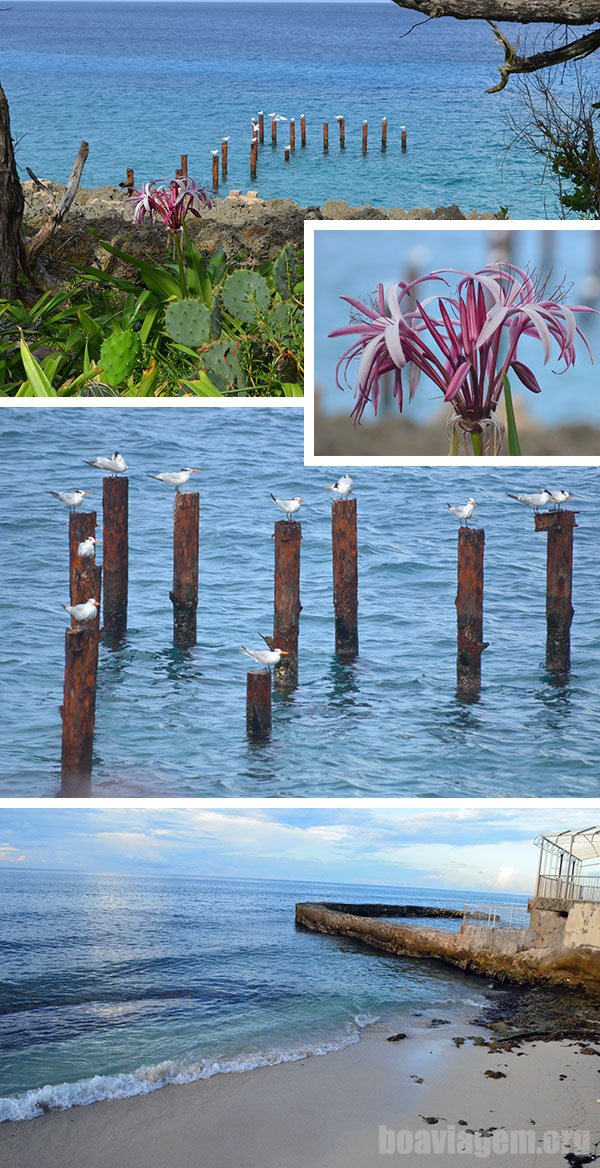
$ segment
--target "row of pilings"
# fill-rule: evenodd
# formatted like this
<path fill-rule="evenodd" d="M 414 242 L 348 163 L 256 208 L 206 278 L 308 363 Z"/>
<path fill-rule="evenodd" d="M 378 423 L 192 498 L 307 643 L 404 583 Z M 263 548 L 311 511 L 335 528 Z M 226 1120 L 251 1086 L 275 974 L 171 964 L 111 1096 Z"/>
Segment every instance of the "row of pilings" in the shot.
<path fill-rule="evenodd" d="M 211 182 L 213 190 L 218 190 L 220 178 L 224 183 L 228 178 L 230 137 L 222 137 L 220 149 L 211 150 Z M 265 116 L 259 112 L 254 123 L 249 148 L 250 178 L 255 182 L 257 175 L 259 148 L 265 144 Z M 289 164 L 296 150 L 297 138 L 297 126 L 295 117 L 284 120 L 289 132 L 289 138 L 283 149 L 283 160 Z M 340 151 L 346 151 L 346 118 L 338 115 L 335 120 L 338 128 L 339 146 Z M 321 126 L 322 152 L 327 156 L 330 151 L 330 121 L 324 121 Z M 384 154 L 388 148 L 388 119 L 385 115 L 381 120 L 379 149 Z M 369 147 L 369 120 L 363 120 L 361 124 L 361 154 L 366 157 Z M 131 195 L 135 188 L 135 176 L 133 167 L 127 167 L 125 178 L 119 185 Z M 278 144 L 278 126 L 281 120 L 276 116 L 271 119 L 270 132 L 270 146 L 275 149 Z M 304 113 L 299 120 L 300 148 L 307 148 L 307 121 Z M 188 177 L 188 154 L 181 154 L 180 165 L 176 170 L 176 178 Z M 406 153 L 408 145 L 407 128 L 402 124 L 399 139 L 401 152 Z"/>
<path fill-rule="evenodd" d="M 96 565 L 94 558 L 83 559 L 77 551 L 81 542 L 97 532 L 97 512 L 69 514 L 69 573 L 71 605 L 102 597 L 103 624 L 100 629 L 100 608 L 95 620 L 79 626 L 74 618 L 65 635 L 65 669 L 62 719 L 61 793 L 68 796 L 89 794 L 91 790 L 99 640 L 117 648 L 126 637 L 128 596 L 128 478 L 106 477 L 103 481 L 103 568 Z M 269 738 L 272 726 L 272 689 L 288 695 L 298 686 L 299 638 L 302 607 L 300 597 L 302 523 L 284 518 L 274 523 L 274 605 L 273 636 L 266 639 L 269 646 L 286 652 L 273 672 L 249 670 L 246 681 L 246 730 L 250 741 L 263 742 Z M 458 528 L 457 585 L 457 696 L 463 700 L 476 700 L 481 690 L 481 656 L 488 644 L 484 639 L 484 565 L 485 531 L 481 528 Z M 534 516 L 535 532 L 547 532 L 546 637 L 546 668 L 550 674 L 564 679 L 570 670 L 570 630 L 573 617 L 572 596 L 573 541 L 576 512 L 556 510 Z M 336 655 L 341 662 L 352 662 L 359 653 L 358 618 L 358 542 L 357 501 L 349 498 L 334 500 L 331 509 L 333 592 Z M 174 646 L 185 650 L 196 644 L 199 573 L 200 504 L 198 492 L 180 491 L 174 495 L 172 612 Z"/>

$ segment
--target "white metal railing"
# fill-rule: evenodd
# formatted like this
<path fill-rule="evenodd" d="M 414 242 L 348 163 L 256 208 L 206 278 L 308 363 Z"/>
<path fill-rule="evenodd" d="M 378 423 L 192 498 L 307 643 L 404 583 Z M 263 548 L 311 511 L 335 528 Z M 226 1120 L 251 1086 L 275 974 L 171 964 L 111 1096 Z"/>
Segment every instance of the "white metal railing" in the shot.
<path fill-rule="evenodd" d="M 537 896 L 543 898 L 559 899 L 569 901 L 600 901 L 600 876 L 580 876 L 573 879 L 568 879 L 557 876 L 547 876 L 541 875 L 538 880 Z"/>
<path fill-rule="evenodd" d="M 493 928 L 503 928 L 525 929 L 529 927 L 529 917 L 527 906 L 515 904 L 506 905 L 494 903 L 489 905 L 473 904 L 464 905 L 463 923 Z"/>

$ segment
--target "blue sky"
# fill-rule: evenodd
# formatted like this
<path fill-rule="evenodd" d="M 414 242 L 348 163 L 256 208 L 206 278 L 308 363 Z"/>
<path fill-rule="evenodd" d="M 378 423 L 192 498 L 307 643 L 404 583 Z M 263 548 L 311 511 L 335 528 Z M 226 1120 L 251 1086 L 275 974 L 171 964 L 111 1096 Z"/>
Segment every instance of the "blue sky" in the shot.
<path fill-rule="evenodd" d="M 588 826 L 598 820 L 594 808 L 540 808 L 533 805 L 524 809 L 490 807 L 486 808 L 335 809 L 216 809 L 201 807 L 80 809 L 0 809 L 0 867 L 98 872 L 301 880 L 526 893 L 532 890 L 538 854 L 532 842 L 538 832 Z"/>

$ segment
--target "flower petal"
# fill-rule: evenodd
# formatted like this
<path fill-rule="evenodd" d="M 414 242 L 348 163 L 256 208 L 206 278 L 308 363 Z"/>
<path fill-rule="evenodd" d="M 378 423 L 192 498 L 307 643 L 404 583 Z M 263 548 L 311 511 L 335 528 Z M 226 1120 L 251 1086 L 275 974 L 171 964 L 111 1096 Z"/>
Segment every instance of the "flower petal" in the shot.
<path fill-rule="evenodd" d="M 444 395 L 444 401 L 450 401 L 454 399 L 459 392 L 467 377 L 472 367 L 471 361 L 465 361 L 455 371 L 447 385 Z"/>
<path fill-rule="evenodd" d="M 532 392 L 537 393 L 541 392 L 541 387 L 535 376 L 530 368 L 520 361 L 514 360 L 510 366 L 520 381 L 526 388 Z"/>

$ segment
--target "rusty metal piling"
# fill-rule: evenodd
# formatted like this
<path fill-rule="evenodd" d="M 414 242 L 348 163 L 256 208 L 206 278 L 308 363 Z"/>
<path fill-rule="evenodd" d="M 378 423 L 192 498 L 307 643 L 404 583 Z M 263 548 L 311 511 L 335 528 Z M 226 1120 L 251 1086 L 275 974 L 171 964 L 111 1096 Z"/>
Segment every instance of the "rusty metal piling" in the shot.
<path fill-rule="evenodd" d="M 570 669 L 571 650 L 570 645 L 570 632 L 574 612 L 572 604 L 573 534 L 576 523 L 576 512 L 569 510 L 556 510 L 535 514 L 535 532 L 545 531 L 548 537 L 547 554 L 546 618 L 547 622 L 546 667 L 549 673 L 566 676 Z"/>
<path fill-rule="evenodd" d="M 255 135 L 251 140 L 250 153 L 250 172 L 252 181 L 256 181 L 257 173 L 258 147 L 258 139 Z"/>
<path fill-rule="evenodd" d="M 221 174 L 223 181 L 226 181 L 228 173 L 228 138 L 223 138 L 221 144 Z"/>
<path fill-rule="evenodd" d="M 258 114 L 258 130 L 259 142 L 262 146 L 264 143 L 264 112 L 260 111 Z"/>
<path fill-rule="evenodd" d="M 103 479 L 103 572 L 104 594 L 103 618 L 104 632 L 109 640 L 119 644 L 125 637 L 127 628 L 128 585 L 128 478 L 112 476 Z"/>
<path fill-rule="evenodd" d="M 188 176 L 188 154 L 181 154 L 181 164 L 180 168 L 181 172 L 181 176 L 187 178 Z"/>
<path fill-rule="evenodd" d="M 302 609 L 300 601 L 300 551 L 302 535 L 301 523 L 286 519 L 275 522 L 274 539 L 275 567 L 274 580 L 274 610 L 273 647 L 285 650 L 287 654 L 275 669 L 275 683 L 277 689 L 290 690 L 296 688 L 298 679 L 298 647 L 300 614 Z"/>
<path fill-rule="evenodd" d="M 345 119 L 343 116 L 339 116 L 338 120 L 339 128 L 339 141 L 340 149 L 345 149 Z"/>
<path fill-rule="evenodd" d="M 212 160 L 212 189 L 216 191 L 219 186 L 219 158 L 217 149 L 211 152 Z"/>
<path fill-rule="evenodd" d="M 335 643 L 336 653 L 340 659 L 353 659 L 358 653 L 358 558 L 357 535 L 357 503 L 355 499 L 346 498 L 332 501 L 332 551 L 333 573 L 333 596 L 335 620 Z"/>
<path fill-rule="evenodd" d="M 478 698 L 481 685 L 481 656 L 487 644 L 483 639 L 484 559 L 485 534 L 483 529 L 460 527 L 458 533 L 458 586 L 456 599 L 457 619 L 457 692 L 459 697 L 469 699 Z"/>
<path fill-rule="evenodd" d="M 323 150 L 326 155 L 329 151 L 329 123 L 324 121 L 323 126 Z"/>
<path fill-rule="evenodd" d="M 95 537 L 97 524 L 97 512 L 76 512 L 72 511 L 69 516 L 69 588 L 71 605 L 82 604 L 92 598 L 100 600 L 101 591 L 102 569 L 96 565 L 95 557 L 81 558 L 78 553 L 79 544 L 90 537 Z M 99 626 L 99 615 L 91 624 L 97 630 Z M 73 627 L 77 626 L 75 618 L 71 618 Z"/>
<path fill-rule="evenodd" d="M 71 797 L 85 796 L 91 794 L 93 740 L 95 719 L 99 632 L 95 626 L 89 624 L 67 629 L 65 635 L 65 664 L 63 704 L 61 708 L 62 724 L 61 768 L 61 795 Z"/>
<path fill-rule="evenodd" d="M 188 648 L 196 643 L 197 631 L 198 577 L 199 541 L 199 492 L 175 492 L 174 514 L 173 590 L 169 593 L 173 607 L 173 635 L 175 647 Z"/>
<path fill-rule="evenodd" d="M 289 148 L 291 151 L 295 151 L 296 138 L 296 134 L 295 119 L 291 119 L 289 125 Z"/>
<path fill-rule="evenodd" d="M 362 124 L 362 152 L 364 156 L 367 153 L 368 137 L 368 123 L 365 119 Z"/>
<path fill-rule="evenodd" d="M 407 149 L 407 131 L 405 126 L 401 126 L 401 149 L 404 153 Z"/>
<path fill-rule="evenodd" d="M 388 129 L 387 117 L 384 116 L 382 119 L 381 134 L 381 148 L 382 152 L 385 152 L 387 148 L 387 127 Z"/>
<path fill-rule="evenodd" d="M 306 147 L 306 119 L 304 113 L 300 117 L 301 144 L 302 147 Z"/>
<path fill-rule="evenodd" d="M 277 146 L 277 122 L 274 117 L 271 122 L 271 140 L 272 146 Z"/>
<path fill-rule="evenodd" d="M 246 716 L 246 728 L 248 737 L 254 741 L 264 741 L 270 736 L 272 721 L 272 680 L 271 673 L 267 671 L 258 672 L 252 671 L 247 673 Z"/>

